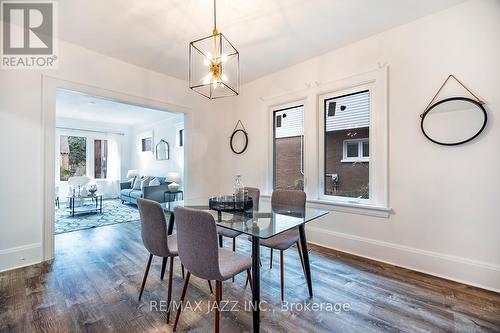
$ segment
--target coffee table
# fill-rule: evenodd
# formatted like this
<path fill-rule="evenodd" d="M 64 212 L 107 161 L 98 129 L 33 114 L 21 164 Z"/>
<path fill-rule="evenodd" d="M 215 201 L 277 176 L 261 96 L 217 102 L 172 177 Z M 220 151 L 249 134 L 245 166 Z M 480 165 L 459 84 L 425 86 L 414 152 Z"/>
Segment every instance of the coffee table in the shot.
<path fill-rule="evenodd" d="M 95 194 L 90 194 L 82 196 L 75 195 L 71 195 L 67 197 L 69 201 L 69 206 L 67 209 L 73 218 L 75 214 L 86 213 L 98 213 L 102 214 L 102 209 L 103 195 L 98 193 L 93 193 Z"/>

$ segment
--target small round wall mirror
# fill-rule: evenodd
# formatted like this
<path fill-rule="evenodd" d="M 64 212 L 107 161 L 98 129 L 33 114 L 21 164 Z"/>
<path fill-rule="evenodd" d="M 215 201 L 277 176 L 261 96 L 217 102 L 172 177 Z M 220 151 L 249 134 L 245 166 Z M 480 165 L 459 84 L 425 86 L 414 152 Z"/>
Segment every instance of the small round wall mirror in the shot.
<path fill-rule="evenodd" d="M 485 128 L 487 121 L 487 113 L 483 106 L 478 102 L 472 99 L 464 97 L 452 97 L 437 102 L 430 106 L 421 116 L 421 128 L 424 135 L 431 141 L 437 144 L 449 146 L 463 144 L 472 140 L 478 136 Z"/>
<path fill-rule="evenodd" d="M 230 146 L 232 151 L 236 154 L 242 154 L 246 149 L 248 145 L 248 136 L 245 130 L 241 129 L 236 129 L 232 134 L 230 138 Z"/>

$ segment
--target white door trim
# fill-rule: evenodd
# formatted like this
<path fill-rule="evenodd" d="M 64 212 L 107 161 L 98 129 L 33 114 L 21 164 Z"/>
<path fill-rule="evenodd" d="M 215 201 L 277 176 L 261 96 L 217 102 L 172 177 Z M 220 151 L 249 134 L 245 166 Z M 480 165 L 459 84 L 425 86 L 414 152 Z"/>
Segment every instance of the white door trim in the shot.
<path fill-rule="evenodd" d="M 42 129 L 41 148 L 43 159 L 43 167 L 41 171 L 41 176 L 43 180 L 43 237 L 42 241 L 43 251 L 43 260 L 51 260 L 54 256 L 54 221 L 55 207 L 54 203 L 55 195 L 55 144 L 56 110 L 56 93 L 57 89 L 65 89 L 79 92 L 129 104 L 185 114 L 185 128 L 188 130 L 191 124 L 188 114 L 191 110 L 187 107 L 133 95 L 126 93 L 66 80 L 46 75 L 42 75 Z M 187 188 L 189 179 L 187 172 L 187 168 L 185 168 L 184 173 L 185 188 Z M 189 154 L 184 153 L 184 166 L 188 165 L 187 160 Z M 188 142 L 186 142 L 185 151 L 189 148 Z"/>

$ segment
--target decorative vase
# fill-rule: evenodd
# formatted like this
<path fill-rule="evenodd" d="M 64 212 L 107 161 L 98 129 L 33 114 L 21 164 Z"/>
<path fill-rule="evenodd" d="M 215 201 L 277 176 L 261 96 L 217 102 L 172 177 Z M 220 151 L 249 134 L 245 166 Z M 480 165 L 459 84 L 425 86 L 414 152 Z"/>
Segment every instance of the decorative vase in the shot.
<path fill-rule="evenodd" d="M 177 192 L 180 186 L 180 185 L 175 182 L 173 182 L 168 185 L 168 187 L 170 192 Z"/>
<path fill-rule="evenodd" d="M 90 186 L 89 184 L 88 190 L 91 195 L 94 195 L 97 191 L 98 189 L 96 184 L 91 184 Z"/>
<path fill-rule="evenodd" d="M 242 177 L 241 175 L 237 175 L 234 182 L 233 189 L 234 199 L 239 202 L 244 201 L 244 185 L 242 181 Z"/>

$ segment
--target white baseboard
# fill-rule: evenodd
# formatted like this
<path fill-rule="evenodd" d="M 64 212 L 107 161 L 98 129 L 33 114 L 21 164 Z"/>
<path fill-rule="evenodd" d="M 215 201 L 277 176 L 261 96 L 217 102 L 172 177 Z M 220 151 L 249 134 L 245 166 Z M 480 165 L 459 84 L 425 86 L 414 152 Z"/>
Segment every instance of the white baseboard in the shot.
<path fill-rule="evenodd" d="M 498 292 L 500 292 L 500 266 L 487 263 L 444 254 L 410 247 L 337 232 L 311 226 L 306 227 L 308 242 L 340 251 L 402 267 L 440 277 L 462 283 Z"/>
<path fill-rule="evenodd" d="M 28 245 L 0 250 L 0 272 L 14 269 L 38 263 L 42 261 L 42 254 L 43 252 L 41 243 L 28 244 Z"/>

